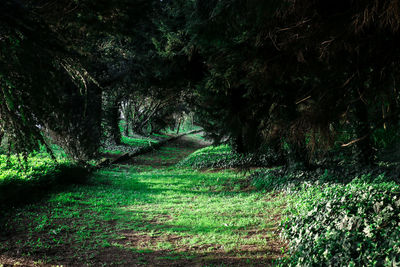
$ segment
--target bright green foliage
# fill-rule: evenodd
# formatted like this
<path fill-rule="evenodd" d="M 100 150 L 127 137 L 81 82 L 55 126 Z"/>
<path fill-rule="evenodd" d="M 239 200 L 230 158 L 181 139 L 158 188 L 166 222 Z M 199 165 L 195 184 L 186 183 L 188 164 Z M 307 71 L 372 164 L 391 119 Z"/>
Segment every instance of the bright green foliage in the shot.
<path fill-rule="evenodd" d="M 135 146 L 139 147 L 144 146 L 148 146 L 148 145 L 156 143 L 157 141 L 153 139 L 149 138 L 135 138 L 127 137 L 123 136 L 122 139 L 122 143 L 131 146 Z"/>
<path fill-rule="evenodd" d="M 394 266 L 400 262 L 400 242 L 398 238 L 400 234 L 399 220 L 400 208 L 400 185 L 393 183 L 387 183 L 380 181 L 383 176 L 377 177 L 375 181 L 368 181 L 370 177 L 364 176 L 347 185 L 334 184 L 329 186 L 304 186 L 302 190 L 293 196 L 293 204 L 289 210 L 292 217 L 283 223 L 285 237 L 287 237 L 294 254 L 292 260 L 297 264 L 303 265 L 312 264 L 335 265 L 370 266 L 377 265 Z"/>
<path fill-rule="evenodd" d="M 37 154 L 28 157 L 27 165 L 16 156 L 12 156 L 8 158 L 6 155 L 0 155 L 0 180 L 3 182 L 9 180 L 17 179 L 26 180 L 30 180 L 38 178 L 38 175 L 45 175 L 48 173 L 53 173 L 56 169 L 57 163 L 53 160 L 47 155 L 43 154 Z M 66 159 L 58 163 L 61 164 L 67 164 L 68 162 Z"/>
<path fill-rule="evenodd" d="M 178 163 L 178 166 L 183 167 L 189 167 L 198 169 L 207 168 L 229 168 L 240 167 L 259 166 L 263 166 L 268 164 L 265 155 L 245 154 L 240 154 L 233 152 L 231 146 L 227 145 L 221 145 L 219 146 L 211 146 L 197 150 L 185 159 Z"/>
<path fill-rule="evenodd" d="M 108 142 L 105 142 L 100 150 L 101 153 L 106 153 L 119 155 L 119 154 L 135 152 L 138 148 L 143 147 L 149 146 L 158 142 L 160 140 L 156 140 L 162 137 L 163 136 L 158 135 L 152 135 L 151 137 L 135 136 L 129 136 L 131 137 L 123 136 L 121 138 L 121 143 L 120 145 L 116 145 Z"/>
<path fill-rule="evenodd" d="M 52 159 L 48 153 L 38 153 L 29 155 L 26 162 L 16 156 L 7 157 L 6 155 L 0 155 L 0 204 L 11 203 L 15 204 L 21 202 L 27 201 L 30 197 L 40 193 L 39 190 L 47 190 L 53 186 L 61 183 L 76 182 L 85 178 L 87 170 L 74 164 L 69 160 L 65 158 L 59 158 L 57 162 Z"/>

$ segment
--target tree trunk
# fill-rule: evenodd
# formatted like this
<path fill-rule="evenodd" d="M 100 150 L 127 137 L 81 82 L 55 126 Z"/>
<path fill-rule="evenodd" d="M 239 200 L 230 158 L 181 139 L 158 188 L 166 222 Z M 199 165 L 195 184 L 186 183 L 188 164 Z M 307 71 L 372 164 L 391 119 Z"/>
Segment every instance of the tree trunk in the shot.
<path fill-rule="evenodd" d="M 84 141 L 85 145 L 85 149 L 87 153 L 84 158 L 91 158 L 97 154 L 100 146 L 100 142 L 102 133 L 101 127 L 102 99 L 102 92 L 100 88 L 96 85 L 92 84 L 89 88 L 87 97 L 87 101 L 85 113 L 84 129 L 82 129 L 82 132 L 85 132 L 85 137 L 86 137 Z"/>
<path fill-rule="evenodd" d="M 120 117 L 120 98 L 121 97 L 110 94 L 111 95 L 106 95 L 104 101 L 104 121 L 105 127 L 106 137 L 117 145 L 121 145 L 121 132 L 119 127 Z"/>
<path fill-rule="evenodd" d="M 129 122 L 127 119 L 126 122 L 124 132 L 124 134 L 127 138 L 129 135 Z"/>
<path fill-rule="evenodd" d="M 181 123 L 181 119 L 179 119 L 177 129 L 176 134 L 179 134 Z"/>
<path fill-rule="evenodd" d="M 129 136 L 130 122 L 132 118 L 131 117 L 131 105 L 129 101 L 128 103 L 125 107 L 125 110 L 124 115 L 126 124 L 125 125 L 124 134 L 125 136 Z"/>
<path fill-rule="evenodd" d="M 114 103 L 114 104 L 111 109 L 111 127 L 111 133 L 113 140 L 116 143 L 114 144 L 120 145 L 121 143 L 121 132 L 119 127 L 120 117 L 120 112 L 119 107 L 120 103 L 117 99 Z"/>

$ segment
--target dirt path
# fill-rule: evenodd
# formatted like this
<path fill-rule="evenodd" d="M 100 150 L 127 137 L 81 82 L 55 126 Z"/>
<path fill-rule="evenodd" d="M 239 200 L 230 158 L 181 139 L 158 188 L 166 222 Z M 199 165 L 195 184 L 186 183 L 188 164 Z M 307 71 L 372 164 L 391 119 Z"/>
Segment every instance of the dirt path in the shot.
<path fill-rule="evenodd" d="M 93 175 L 87 184 L 72 186 L 59 193 L 55 193 L 47 200 L 14 210 L 9 211 L 0 230 L 0 265 L 9 266 L 52 266 L 56 265 L 71 266 L 271 266 L 274 260 L 282 256 L 282 250 L 285 246 L 280 242 L 276 232 L 284 202 L 283 197 L 257 192 L 242 192 L 239 186 L 245 177 L 233 171 L 201 172 L 193 170 L 175 168 L 174 164 L 194 151 L 208 144 L 188 136 L 177 140 L 159 150 L 136 158 L 129 162 L 99 171 Z"/>

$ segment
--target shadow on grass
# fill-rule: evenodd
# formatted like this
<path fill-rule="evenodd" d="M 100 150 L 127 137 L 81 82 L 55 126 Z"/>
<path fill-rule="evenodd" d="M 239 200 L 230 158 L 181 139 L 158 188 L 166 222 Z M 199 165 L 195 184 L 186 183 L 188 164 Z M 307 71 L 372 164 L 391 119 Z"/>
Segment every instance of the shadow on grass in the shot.
<path fill-rule="evenodd" d="M 38 178 L 34 178 L 30 180 L 11 179 L 3 181 L 0 185 L 0 216 L 5 209 L 19 207 L 28 204 L 35 203 L 47 198 L 51 195 L 64 190 L 70 185 L 77 184 L 84 184 L 89 176 L 90 172 L 87 168 L 76 166 L 61 166 L 57 173 L 51 173 Z"/>
<path fill-rule="evenodd" d="M 249 251 L 241 255 L 231 252 L 225 252 L 220 250 L 204 253 L 196 253 L 195 251 L 179 252 L 163 249 L 158 250 L 127 248 L 119 246 L 112 246 L 91 251 L 85 254 L 79 254 L 67 247 L 63 252 L 57 249 L 48 249 L 36 254 L 21 256 L 16 256 L 9 253 L 0 254 L 0 262 L 6 266 L 83 266 L 180 266 L 274 266 L 281 256 L 280 248 L 274 248 L 263 250 L 255 250 Z"/>
<path fill-rule="evenodd" d="M 206 265 L 229 266 L 262 266 L 271 265 L 281 254 L 281 244 L 277 241 L 272 240 L 265 249 L 261 249 L 256 245 L 239 248 L 235 251 L 227 251 L 216 242 L 204 245 L 190 245 L 180 242 L 182 238 L 195 235 L 205 235 L 209 233 L 224 234 L 249 230 L 234 226 L 225 229 L 211 225 L 190 225 L 191 220 L 212 214 L 216 218 L 232 217 L 244 219 L 251 214 L 220 214 L 211 210 L 192 213 L 190 220 L 175 224 L 169 220 L 168 210 L 162 211 L 171 200 L 167 197 L 181 196 L 185 199 L 204 196 L 205 199 L 220 197 L 218 201 L 241 194 L 248 195 L 249 193 L 227 191 L 222 186 L 216 191 L 212 191 L 213 187 L 232 179 L 232 173 L 208 174 L 196 172 L 192 173 L 170 170 L 168 174 L 157 172 L 141 172 L 133 169 L 127 170 L 110 169 L 100 171 L 78 186 L 63 186 L 45 193 L 48 198 L 44 201 L 13 211 L 9 211 L 3 219 L 4 230 L 0 232 L 0 263 L 9 265 L 19 262 L 23 265 L 32 265 L 36 262 L 49 263 L 58 265 L 77 266 L 88 265 L 99 266 L 103 264 L 125 266 L 147 265 L 156 266 L 166 265 L 179 266 L 202 266 Z M 147 242 L 151 248 L 143 248 L 142 244 Z M 274 230 L 272 224 L 270 228 L 264 228 L 266 232 Z M 188 208 L 183 201 L 183 208 Z M 172 246 L 165 249 L 161 246 Z M 160 205 L 154 209 L 153 205 Z M 218 181 L 219 176 L 223 177 Z"/>

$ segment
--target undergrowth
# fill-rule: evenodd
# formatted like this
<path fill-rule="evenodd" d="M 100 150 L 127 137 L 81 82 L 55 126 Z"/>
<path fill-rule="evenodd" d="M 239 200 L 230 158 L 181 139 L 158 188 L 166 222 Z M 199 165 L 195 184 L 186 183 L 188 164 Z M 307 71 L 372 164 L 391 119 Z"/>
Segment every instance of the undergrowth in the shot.
<path fill-rule="evenodd" d="M 269 190 L 282 190 L 287 192 L 289 196 L 289 202 L 285 218 L 282 222 L 283 231 L 282 236 L 289 241 L 290 249 L 290 257 L 283 261 L 281 265 L 299 266 L 398 266 L 400 259 L 400 242 L 398 238 L 400 234 L 400 185 L 389 176 L 382 174 L 370 173 L 347 177 L 341 177 L 327 170 L 310 173 L 300 171 L 285 173 L 283 168 L 259 171 L 253 174 L 251 178 L 253 185 L 260 189 Z"/>
<path fill-rule="evenodd" d="M 160 140 L 167 138 L 168 138 L 168 136 L 162 135 L 153 135 L 149 137 L 147 137 L 135 135 L 136 136 L 122 136 L 120 145 L 117 145 L 107 141 L 103 143 L 101 148 L 100 149 L 100 153 L 104 153 L 113 154 L 117 155 L 125 153 L 131 153 L 136 152 L 139 148 L 148 146 L 157 143 L 159 139 Z"/>
<path fill-rule="evenodd" d="M 268 165 L 267 155 L 245 154 L 247 155 L 238 154 L 233 152 L 231 146 L 224 144 L 226 145 L 212 146 L 206 147 L 198 150 L 193 153 L 183 160 L 176 165 L 182 167 L 189 167 L 197 169 L 210 168 L 236 168 L 254 166 L 264 166 Z"/>
<path fill-rule="evenodd" d="M 73 182 L 78 182 L 86 176 L 88 172 L 86 169 L 70 161 L 66 158 L 59 158 L 55 162 L 48 153 L 33 153 L 28 157 L 26 162 L 15 155 L 8 157 L 5 155 L 0 155 L 0 201 L 1 205 L 11 204 L 15 204 L 27 201 L 32 197 L 36 197 L 42 193 L 43 189 L 47 189 L 58 184 L 63 184 Z"/>

